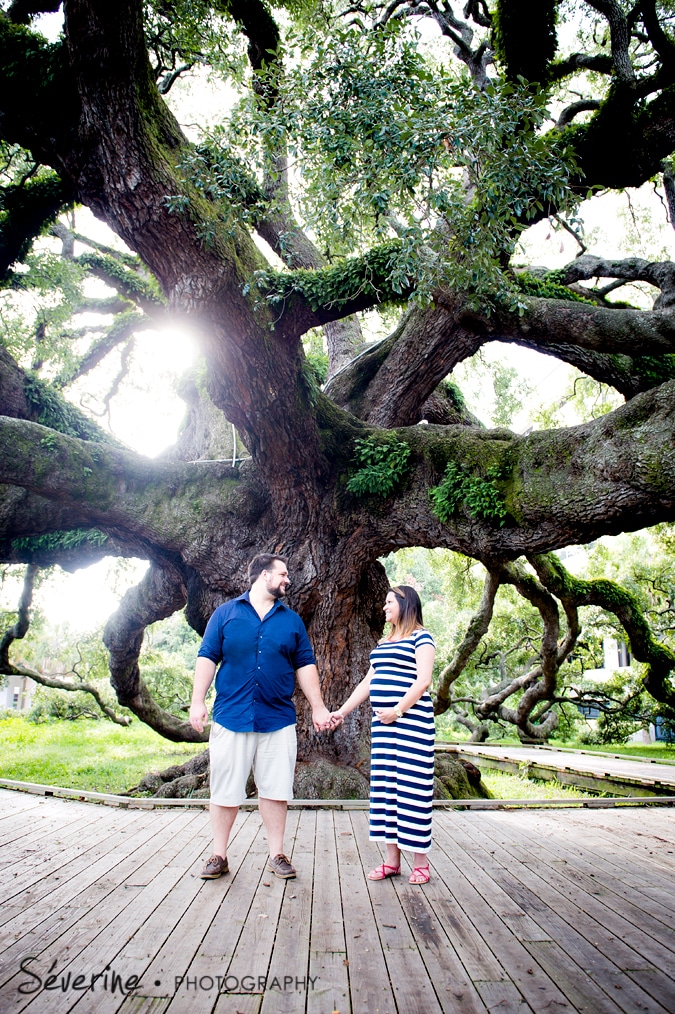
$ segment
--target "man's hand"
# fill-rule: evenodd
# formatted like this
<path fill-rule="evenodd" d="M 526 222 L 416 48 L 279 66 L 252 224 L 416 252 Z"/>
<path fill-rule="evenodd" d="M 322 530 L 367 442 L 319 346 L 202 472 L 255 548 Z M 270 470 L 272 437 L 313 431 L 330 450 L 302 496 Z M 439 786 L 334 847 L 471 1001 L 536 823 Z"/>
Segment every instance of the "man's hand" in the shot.
<path fill-rule="evenodd" d="M 312 713 L 312 718 L 315 732 L 325 731 L 331 727 L 331 714 L 325 706 L 322 704 L 313 708 Z"/>
<path fill-rule="evenodd" d="M 205 703 L 201 702 L 191 704 L 189 720 L 191 725 L 198 733 L 202 733 L 208 720 L 208 712 Z"/>

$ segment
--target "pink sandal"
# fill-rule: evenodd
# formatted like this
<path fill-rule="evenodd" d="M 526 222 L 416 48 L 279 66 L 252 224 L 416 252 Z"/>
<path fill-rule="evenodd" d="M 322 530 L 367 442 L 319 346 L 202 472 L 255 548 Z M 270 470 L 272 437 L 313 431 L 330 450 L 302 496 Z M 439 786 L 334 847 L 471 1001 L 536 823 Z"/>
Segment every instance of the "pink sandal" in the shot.
<path fill-rule="evenodd" d="M 400 875 L 400 866 L 393 866 L 382 863 L 382 865 L 371 870 L 367 878 L 374 881 L 382 880 L 391 877 Z"/>
<path fill-rule="evenodd" d="M 414 868 L 409 879 L 409 884 L 420 885 L 427 884 L 430 879 L 429 866 Z"/>

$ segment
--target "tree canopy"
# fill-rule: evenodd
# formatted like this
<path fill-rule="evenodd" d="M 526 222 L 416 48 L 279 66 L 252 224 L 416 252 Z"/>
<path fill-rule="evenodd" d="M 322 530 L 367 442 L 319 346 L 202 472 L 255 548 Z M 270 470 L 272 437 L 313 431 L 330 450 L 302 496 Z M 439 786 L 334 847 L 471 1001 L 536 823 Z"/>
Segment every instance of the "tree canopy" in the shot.
<path fill-rule="evenodd" d="M 510 583 L 541 613 L 544 633 L 538 657 L 517 685 L 504 687 L 482 704 L 482 718 L 505 708 L 523 736 L 542 737 L 551 729 L 559 668 L 579 637 L 578 608 L 593 604 L 617 615 L 646 669 L 646 689 L 665 706 L 673 706 L 675 655 L 654 636 L 635 597 L 609 582 L 572 579 L 551 550 L 675 519 L 675 264 L 660 258 L 606 258 L 586 251 L 576 215 L 587 196 L 656 182 L 675 213 L 675 8 L 669 0 L 489 0 L 362 3 L 244 0 L 41 0 L 12 0 L 0 12 L 2 181 L 0 276 L 9 296 L 38 288 L 52 295 L 33 319 L 7 313 L 0 376 L 1 553 L 5 562 L 77 566 L 106 554 L 146 558 L 152 566 L 139 586 L 127 594 L 105 633 L 117 700 L 171 739 L 195 738 L 189 726 L 153 699 L 137 664 L 145 627 L 183 607 L 198 633 L 219 601 L 242 590 L 246 560 L 263 548 L 289 557 L 293 579 L 292 603 L 308 622 L 330 707 L 339 705 L 380 631 L 386 576 L 378 558 L 403 546 L 443 547 L 480 561 L 488 568 L 482 604 L 438 686 L 437 711 L 449 707 L 453 683 L 488 627 L 497 587 Z M 169 316 L 198 328 L 204 369 L 185 383 L 188 418 L 174 450 L 153 461 L 128 451 L 68 399 L 69 386 L 146 328 Z M 519 432 L 483 426 L 467 409 L 451 372 L 492 340 L 521 346 L 567 362 L 624 398 L 614 410 L 576 426 Z M 176 82 L 198 73 L 227 84 L 227 103 L 216 123 L 183 129 L 170 108 Z M 529 226 L 548 218 L 579 237 L 579 255 L 556 271 L 523 263 L 517 244 Z M 356 714 L 330 742 L 316 735 L 301 710 L 302 758 L 323 752 L 344 763 L 361 756 L 365 718 Z M 77 233 L 69 211 L 83 204 L 111 227 L 126 247 L 106 246 Z M 361 314 L 378 310 L 391 329 L 383 340 L 369 342 Z M 51 43 L 39 33 L 39 14 L 63 12 L 63 34 Z M 630 281 L 644 283 L 651 306 L 618 301 L 614 294 Z M 93 302 L 82 285 L 91 274 L 107 282 L 111 298 Z M 45 234 L 61 240 L 61 254 L 46 254 L 35 241 Z M 81 324 L 82 313 L 99 314 L 99 325 Z"/>

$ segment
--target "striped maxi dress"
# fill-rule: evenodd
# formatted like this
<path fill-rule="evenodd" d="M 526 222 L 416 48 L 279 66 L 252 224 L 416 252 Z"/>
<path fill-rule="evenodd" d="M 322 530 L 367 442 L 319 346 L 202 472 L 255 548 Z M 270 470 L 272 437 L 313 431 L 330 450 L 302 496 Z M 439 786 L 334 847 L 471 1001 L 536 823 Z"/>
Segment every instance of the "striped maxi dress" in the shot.
<path fill-rule="evenodd" d="M 434 743 L 435 727 L 432 701 L 428 690 L 402 717 L 389 724 L 382 724 L 373 713 L 375 709 L 393 708 L 398 704 L 417 677 L 415 647 L 425 644 L 434 645 L 433 636 L 421 627 L 408 636 L 397 641 L 382 641 L 370 654 L 370 664 L 374 671 L 370 686 L 370 699 L 373 710 L 371 738 L 370 817 L 370 840 L 395 842 L 399 848 L 421 853 L 428 852 L 431 846 L 432 805 L 434 770 Z"/>

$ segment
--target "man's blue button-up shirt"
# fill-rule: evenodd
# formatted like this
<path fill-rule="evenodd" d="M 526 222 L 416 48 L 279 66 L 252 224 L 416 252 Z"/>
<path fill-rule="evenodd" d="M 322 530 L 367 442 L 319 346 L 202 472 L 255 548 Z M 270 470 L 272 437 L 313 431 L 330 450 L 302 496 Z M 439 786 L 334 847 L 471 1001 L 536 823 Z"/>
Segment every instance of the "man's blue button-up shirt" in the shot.
<path fill-rule="evenodd" d="M 219 606 L 210 617 L 198 655 L 220 664 L 215 681 L 216 697 L 212 715 L 213 721 L 234 732 L 272 732 L 295 723 L 296 713 L 292 698 L 295 686 L 295 670 L 316 662 L 303 621 L 295 612 L 277 600 L 262 621 L 246 593 Z"/>

